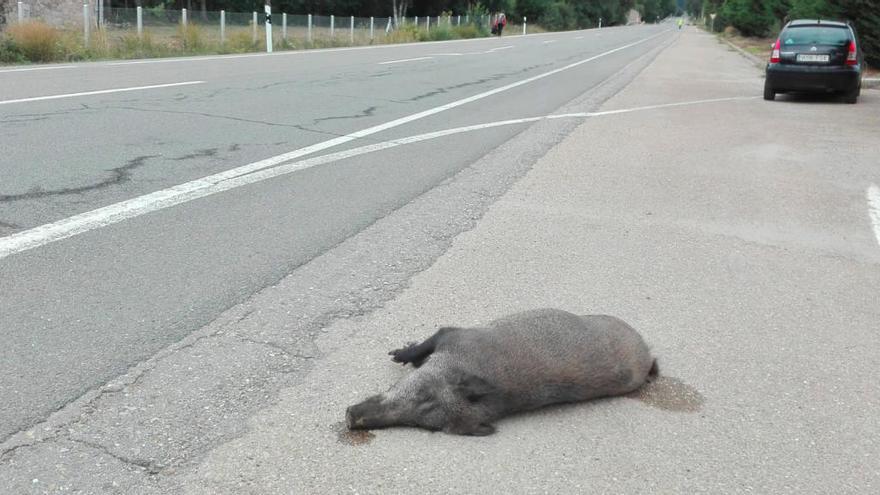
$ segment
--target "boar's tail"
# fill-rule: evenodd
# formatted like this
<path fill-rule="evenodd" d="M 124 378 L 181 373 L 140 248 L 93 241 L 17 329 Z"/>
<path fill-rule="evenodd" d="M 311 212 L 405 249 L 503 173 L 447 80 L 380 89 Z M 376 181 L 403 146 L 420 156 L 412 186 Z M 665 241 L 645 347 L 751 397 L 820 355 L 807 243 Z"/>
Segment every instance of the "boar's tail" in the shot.
<path fill-rule="evenodd" d="M 652 363 L 652 365 L 648 373 L 648 377 L 651 379 L 658 377 L 660 372 L 658 364 L 656 359 L 654 359 Z"/>

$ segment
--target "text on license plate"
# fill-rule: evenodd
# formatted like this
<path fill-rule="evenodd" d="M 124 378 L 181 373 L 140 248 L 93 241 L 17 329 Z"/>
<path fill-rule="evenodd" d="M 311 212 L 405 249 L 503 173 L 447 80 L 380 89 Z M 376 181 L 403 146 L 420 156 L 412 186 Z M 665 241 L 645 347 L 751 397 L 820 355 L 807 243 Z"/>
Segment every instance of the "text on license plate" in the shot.
<path fill-rule="evenodd" d="M 829 55 L 825 54 L 797 54 L 796 58 L 797 62 L 829 62 Z"/>

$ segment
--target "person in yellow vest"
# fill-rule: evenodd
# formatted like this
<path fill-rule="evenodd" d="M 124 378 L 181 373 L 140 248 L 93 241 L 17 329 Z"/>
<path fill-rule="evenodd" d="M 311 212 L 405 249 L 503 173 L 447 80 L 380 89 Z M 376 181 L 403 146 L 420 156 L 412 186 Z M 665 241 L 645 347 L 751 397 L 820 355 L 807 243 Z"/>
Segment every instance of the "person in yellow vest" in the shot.
<path fill-rule="evenodd" d="M 683 25 L 683 18 L 680 17 L 677 22 L 678 26 L 678 29 L 681 30 Z"/>

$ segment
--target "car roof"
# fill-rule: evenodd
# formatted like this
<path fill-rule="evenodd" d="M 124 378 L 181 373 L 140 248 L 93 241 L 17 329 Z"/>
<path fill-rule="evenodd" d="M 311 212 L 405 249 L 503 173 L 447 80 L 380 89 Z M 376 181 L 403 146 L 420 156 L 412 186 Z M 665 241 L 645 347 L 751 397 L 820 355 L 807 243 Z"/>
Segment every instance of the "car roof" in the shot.
<path fill-rule="evenodd" d="M 826 20 L 818 19 L 800 19 L 796 20 L 789 21 L 788 27 L 809 26 L 815 26 L 844 27 L 848 27 L 848 24 L 843 22 Z"/>

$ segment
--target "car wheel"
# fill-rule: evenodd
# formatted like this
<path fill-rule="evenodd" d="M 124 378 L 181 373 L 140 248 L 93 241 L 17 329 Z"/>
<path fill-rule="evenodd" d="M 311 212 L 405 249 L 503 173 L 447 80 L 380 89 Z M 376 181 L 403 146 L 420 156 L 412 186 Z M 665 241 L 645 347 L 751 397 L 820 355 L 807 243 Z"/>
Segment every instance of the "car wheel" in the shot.
<path fill-rule="evenodd" d="M 860 94 L 860 85 L 853 90 L 848 92 L 844 96 L 844 100 L 846 103 L 853 104 L 857 103 L 858 98 Z"/>
<path fill-rule="evenodd" d="M 764 90 L 763 95 L 763 99 L 769 101 L 773 101 L 776 95 L 776 91 L 770 86 L 769 82 L 765 80 Z"/>

